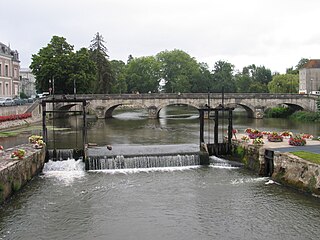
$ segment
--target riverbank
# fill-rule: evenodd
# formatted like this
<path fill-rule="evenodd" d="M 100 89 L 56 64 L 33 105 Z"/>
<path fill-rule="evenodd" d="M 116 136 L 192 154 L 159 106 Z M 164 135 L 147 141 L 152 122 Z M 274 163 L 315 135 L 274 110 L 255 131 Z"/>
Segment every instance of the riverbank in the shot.
<path fill-rule="evenodd" d="M 36 149 L 30 144 L 24 144 L 18 146 L 1 151 L 0 156 L 0 204 L 7 200 L 13 194 L 21 189 L 25 184 L 42 171 L 45 161 L 45 148 L 40 149 Z M 24 150 L 24 155 L 22 159 L 14 158 L 13 159 L 12 154 L 19 150 Z"/>
<path fill-rule="evenodd" d="M 306 151 L 315 152 L 319 151 L 320 147 L 320 142 L 315 140 L 308 139 L 306 146 L 297 147 L 289 145 L 287 139 L 282 142 L 270 142 L 266 141 L 264 145 L 257 145 L 237 140 L 233 141 L 234 145 L 234 152 L 232 157 L 242 162 L 249 169 L 263 176 L 270 176 L 275 181 L 298 190 L 320 196 L 320 165 L 299 157 L 290 152 L 296 152 L 297 149 Z"/>
<path fill-rule="evenodd" d="M 39 116 L 35 116 L 37 117 L 26 118 L 28 119 L 23 119 L 8 121 L 0 122 L 0 130 L 8 130 L 16 128 L 25 127 L 26 127 L 34 123 L 40 122 L 41 121 L 41 117 Z"/>

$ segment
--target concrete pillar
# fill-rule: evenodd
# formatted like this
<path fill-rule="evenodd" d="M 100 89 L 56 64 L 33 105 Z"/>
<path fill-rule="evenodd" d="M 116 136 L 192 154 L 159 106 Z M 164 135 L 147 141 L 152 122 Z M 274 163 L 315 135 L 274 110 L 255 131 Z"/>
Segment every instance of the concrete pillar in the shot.
<path fill-rule="evenodd" d="M 148 118 L 154 119 L 158 118 L 158 108 L 156 106 L 152 106 L 148 108 Z"/>
<path fill-rule="evenodd" d="M 105 107 L 99 106 L 98 108 L 97 106 L 95 113 L 96 111 L 96 115 L 98 119 L 104 119 L 105 117 L 105 110 L 106 112 Z"/>
<path fill-rule="evenodd" d="M 262 119 L 264 116 L 264 109 L 260 107 L 256 107 L 253 113 L 253 118 L 258 119 Z"/>

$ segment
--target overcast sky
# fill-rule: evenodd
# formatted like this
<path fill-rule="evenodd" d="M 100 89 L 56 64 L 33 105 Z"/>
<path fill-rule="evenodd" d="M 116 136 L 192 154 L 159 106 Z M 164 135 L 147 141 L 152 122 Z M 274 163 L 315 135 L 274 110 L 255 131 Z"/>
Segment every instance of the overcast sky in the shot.
<path fill-rule="evenodd" d="M 212 69 L 216 61 L 221 60 L 234 64 L 236 69 L 252 64 L 269 68 L 273 72 L 285 73 L 286 68 L 296 65 L 301 58 L 320 58 L 320 33 L 319 22 L 320 0 L 165 0 L 11 0 L 2 5 L 0 17 L 1 26 L 0 42 L 10 45 L 11 49 L 19 51 L 21 63 L 21 67 L 28 67 L 31 62 L 31 56 L 47 45 L 54 35 L 65 37 L 68 43 L 74 46 L 75 50 L 84 47 L 88 47 L 96 32 L 102 34 L 109 52 L 110 60 L 114 59 L 126 61 L 130 53 L 135 57 L 155 55 L 161 51 L 167 50 L 180 49 L 186 52 L 200 62 L 206 62 Z"/>

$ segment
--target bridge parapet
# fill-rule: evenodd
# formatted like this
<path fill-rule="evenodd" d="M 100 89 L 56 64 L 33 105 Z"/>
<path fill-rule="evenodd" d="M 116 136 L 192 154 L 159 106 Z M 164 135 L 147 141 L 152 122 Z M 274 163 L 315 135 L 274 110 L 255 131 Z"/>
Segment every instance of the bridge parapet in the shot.
<path fill-rule="evenodd" d="M 144 109 L 148 111 L 149 118 L 157 118 L 161 109 L 169 105 L 188 105 L 199 109 L 208 104 L 208 93 L 150 93 L 146 94 L 106 94 L 84 95 L 77 95 L 77 99 L 86 99 L 89 103 L 88 107 L 94 112 L 98 118 L 105 118 L 112 117 L 112 111 L 119 106 L 126 106 L 131 108 Z M 247 111 L 248 117 L 259 118 L 263 118 L 266 109 L 285 104 L 286 105 L 309 111 L 317 111 L 316 102 L 319 96 L 302 94 L 278 94 L 256 93 L 224 93 L 224 105 L 234 107 L 241 106 Z M 222 93 L 210 93 L 210 107 L 216 107 L 222 104 Z"/>

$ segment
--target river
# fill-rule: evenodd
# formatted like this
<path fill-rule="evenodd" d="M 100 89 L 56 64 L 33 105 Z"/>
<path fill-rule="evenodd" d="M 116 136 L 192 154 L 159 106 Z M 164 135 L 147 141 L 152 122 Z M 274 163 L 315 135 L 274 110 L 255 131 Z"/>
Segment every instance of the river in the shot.
<path fill-rule="evenodd" d="M 318 239 L 320 232 L 320 199 L 305 195 L 253 174 L 246 170 L 227 161 L 213 158 L 213 164 L 207 167 L 194 166 L 151 169 L 136 169 L 93 171 L 84 171 L 83 162 L 71 160 L 47 163 L 42 174 L 31 181 L 27 186 L 0 209 L 0 239 L 60 239 L 164 239 L 291 239 Z M 143 112 L 137 111 L 115 113 L 115 118 L 104 120 L 88 119 L 88 141 L 100 145 L 117 145 L 190 144 L 199 143 L 199 124 L 195 113 L 183 113 L 183 118 L 173 116 L 176 110 L 167 110 L 159 120 L 146 119 Z M 239 114 L 234 118 L 234 127 L 240 131 L 248 127 L 258 128 L 262 130 L 290 130 L 294 132 L 306 132 L 316 135 L 320 135 L 319 125 L 289 123 L 285 120 L 264 119 L 260 120 L 248 119 Z M 81 142 L 81 118 L 75 117 L 68 120 L 54 120 L 54 127 L 49 129 L 50 138 L 54 135 L 56 147 L 64 147 Z M 41 133 L 40 128 L 33 127 L 20 135 L 6 140 L 8 146 L 26 140 L 27 135 Z M 206 131 L 210 130 L 211 125 L 207 123 Z"/>

